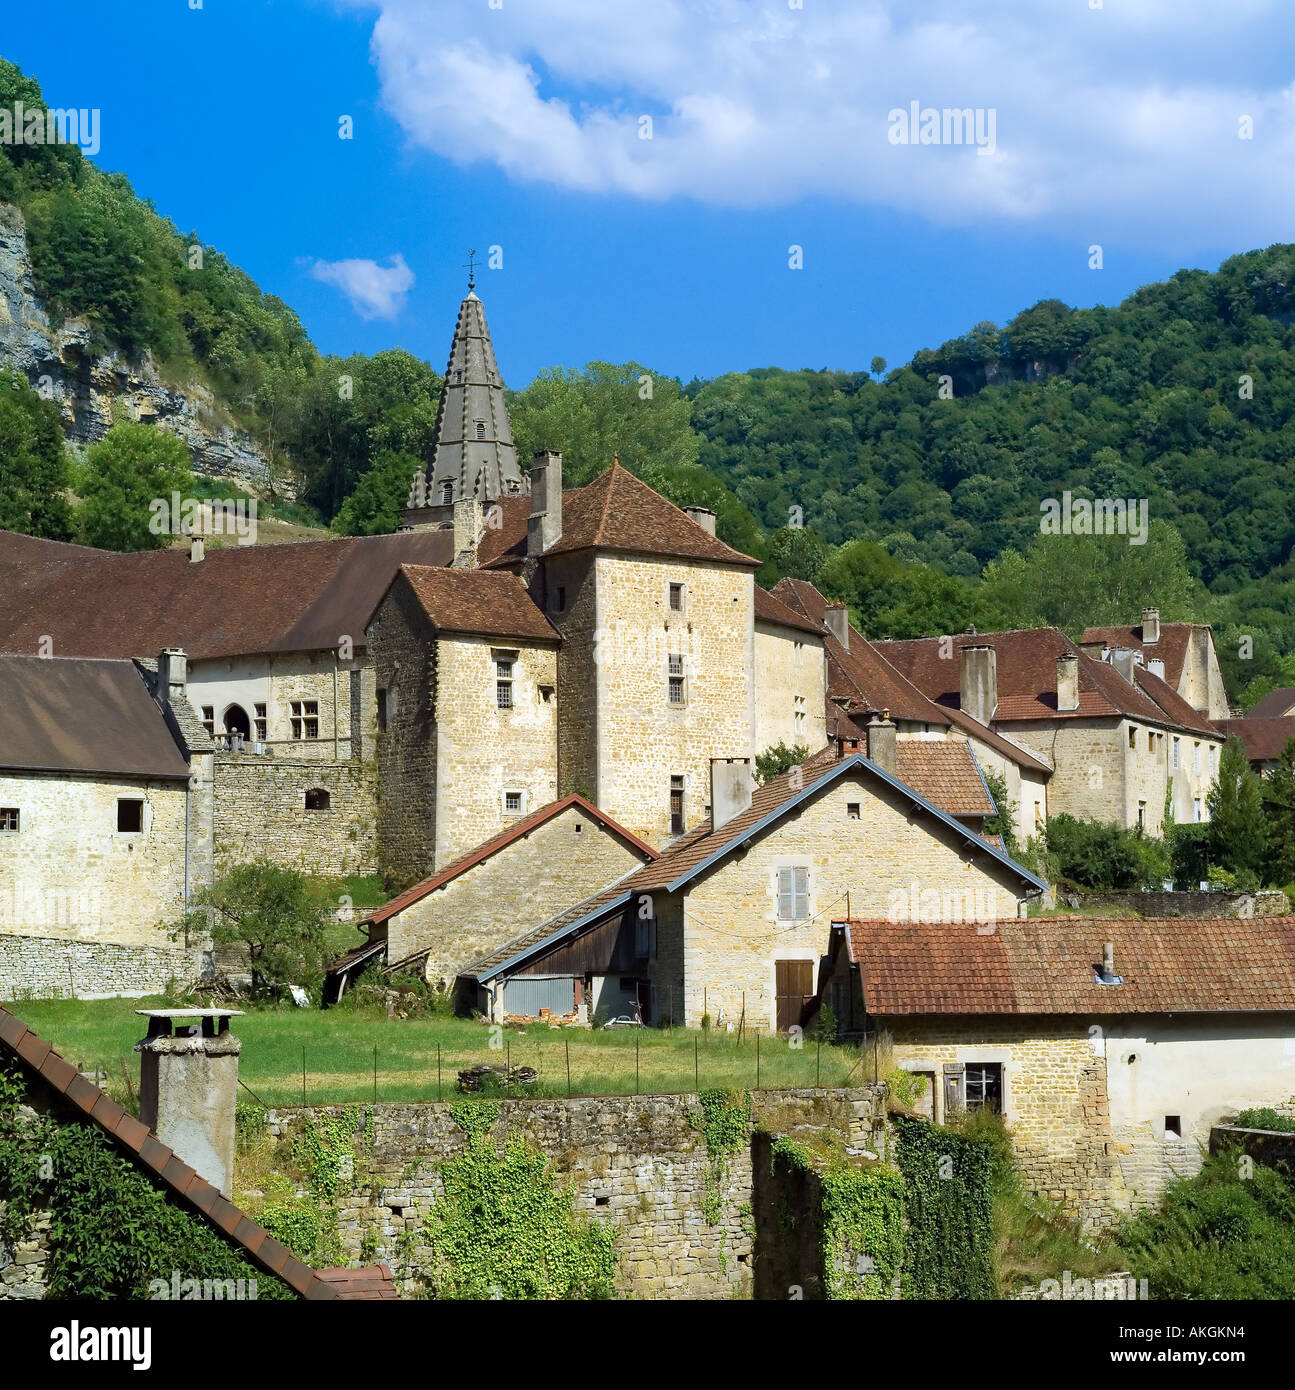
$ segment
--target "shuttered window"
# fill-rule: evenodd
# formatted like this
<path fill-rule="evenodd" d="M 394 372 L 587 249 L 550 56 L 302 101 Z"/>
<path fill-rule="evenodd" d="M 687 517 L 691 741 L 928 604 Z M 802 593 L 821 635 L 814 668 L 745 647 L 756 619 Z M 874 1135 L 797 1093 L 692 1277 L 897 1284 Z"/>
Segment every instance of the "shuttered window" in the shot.
<path fill-rule="evenodd" d="M 783 920 L 801 920 L 809 916 L 809 871 L 807 867 L 789 867 L 778 870 L 778 917 Z"/>

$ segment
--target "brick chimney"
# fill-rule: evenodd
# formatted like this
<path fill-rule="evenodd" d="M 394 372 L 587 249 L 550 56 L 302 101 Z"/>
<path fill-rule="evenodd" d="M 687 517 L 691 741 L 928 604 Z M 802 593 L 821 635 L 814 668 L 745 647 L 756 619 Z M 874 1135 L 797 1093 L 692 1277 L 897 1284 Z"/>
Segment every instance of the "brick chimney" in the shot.
<path fill-rule="evenodd" d="M 158 656 L 157 701 L 166 708 L 178 702 L 183 703 L 186 698 L 187 684 L 187 654 L 181 647 L 165 648 Z"/>
<path fill-rule="evenodd" d="M 186 1163 L 228 1198 L 232 1189 L 238 1057 L 242 1042 L 229 1031 L 229 1020 L 243 1011 L 216 1009 L 163 1009 L 136 1011 L 148 1019 L 148 1035 L 134 1046 L 141 1054 L 140 1119 Z"/>
<path fill-rule="evenodd" d="M 1063 653 L 1056 658 L 1057 711 L 1075 711 L 1079 708 L 1078 657 L 1071 653 Z"/>
<path fill-rule="evenodd" d="M 843 603 L 828 603 L 825 612 L 825 623 L 830 632 L 848 651 L 849 647 L 849 616 L 848 607 Z"/>
<path fill-rule="evenodd" d="M 1159 643 L 1160 625 L 1158 607 L 1144 607 L 1141 611 L 1141 639 L 1144 646 Z"/>
<path fill-rule="evenodd" d="M 751 807 L 753 789 L 750 758 L 712 758 L 710 762 L 711 784 L 711 812 L 712 830 L 718 829 Z"/>
<path fill-rule="evenodd" d="M 883 710 L 880 717 L 875 713 L 866 727 L 867 745 L 867 755 L 870 761 L 892 775 L 896 775 L 897 759 L 897 733 L 895 724 L 890 719 L 888 710 Z"/>
<path fill-rule="evenodd" d="M 996 711 L 998 702 L 996 663 L 996 650 L 990 645 L 963 645 L 960 650 L 960 709 L 984 725 L 990 724 Z"/>
<path fill-rule="evenodd" d="M 532 508 L 528 521 L 527 556 L 538 556 L 558 541 L 562 534 L 562 498 L 563 490 L 561 453 L 542 449 L 534 454 L 530 472 L 530 490 Z"/>
<path fill-rule="evenodd" d="M 711 509 L 701 506 L 686 506 L 681 509 L 697 524 L 711 536 L 716 535 L 716 513 Z"/>

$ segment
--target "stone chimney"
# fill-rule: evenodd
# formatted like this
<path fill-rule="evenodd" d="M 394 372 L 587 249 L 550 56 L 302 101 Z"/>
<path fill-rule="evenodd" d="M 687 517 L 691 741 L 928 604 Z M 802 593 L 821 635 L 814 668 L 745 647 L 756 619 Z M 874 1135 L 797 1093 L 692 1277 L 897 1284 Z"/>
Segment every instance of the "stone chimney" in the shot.
<path fill-rule="evenodd" d="M 190 551 L 189 558 L 191 563 L 198 563 L 203 561 L 205 554 L 205 540 L 203 536 L 199 535 L 190 536 Z"/>
<path fill-rule="evenodd" d="M 712 830 L 718 829 L 751 807 L 753 789 L 750 758 L 712 758 L 710 762 L 711 782 L 711 812 Z"/>
<path fill-rule="evenodd" d="M 1078 657 L 1071 653 L 1063 653 L 1056 658 L 1056 679 L 1057 711 L 1075 711 L 1079 708 Z"/>
<path fill-rule="evenodd" d="M 1134 650 L 1127 648 L 1117 648 L 1112 651 L 1110 663 L 1115 671 L 1130 685 L 1135 683 L 1135 669 L 1136 663 Z"/>
<path fill-rule="evenodd" d="M 532 501 L 532 509 L 528 520 L 527 555 L 532 557 L 540 555 L 559 540 L 562 534 L 562 500 L 563 490 L 561 453 L 542 449 L 534 454 L 530 474 L 530 494 Z"/>
<path fill-rule="evenodd" d="M 1115 973 L 1113 941 L 1106 941 L 1103 946 L 1102 967 L 1104 975 L 1108 977 L 1114 976 Z"/>
<path fill-rule="evenodd" d="M 1160 632 L 1159 612 L 1157 607 L 1144 607 L 1141 611 L 1141 639 L 1144 646 L 1158 643 Z"/>
<path fill-rule="evenodd" d="M 484 532 L 484 506 L 475 496 L 454 502 L 452 506 L 452 518 L 454 557 L 452 566 L 458 568 L 475 568 L 477 561 L 477 547 Z"/>
<path fill-rule="evenodd" d="M 883 710 L 879 718 L 875 713 L 866 727 L 867 743 L 867 755 L 870 761 L 892 775 L 896 775 L 897 761 L 897 737 L 896 726 L 890 719 L 888 710 Z"/>
<path fill-rule="evenodd" d="M 147 1036 L 134 1046 L 141 1054 L 140 1119 L 187 1164 L 228 1198 L 232 1189 L 238 1056 L 242 1042 L 229 1031 L 229 1019 L 243 1012 L 223 1009 L 163 1009 L 136 1011 L 149 1019 Z"/>
<path fill-rule="evenodd" d="M 996 665 L 996 649 L 987 645 L 963 645 L 960 650 L 960 709 L 984 725 L 990 724 L 997 709 L 998 699 Z"/>
<path fill-rule="evenodd" d="M 180 647 L 164 649 L 158 656 L 157 701 L 164 706 L 171 706 L 186 699 L 187 683 L 187 653 Z"/>
<path fill-rule="evenodd" d="M 849 647 L 849 614 L 847 606 L 843 603 L 828 603 L 825 610 L 825 623 L 830 632 L 848 651 Z"/>
<path fill-rule="evenodd" d="M 707 507 L 693 505 L 681 508 L 687 515 L 711 536 L 716 536 L 716 513 Z"/>

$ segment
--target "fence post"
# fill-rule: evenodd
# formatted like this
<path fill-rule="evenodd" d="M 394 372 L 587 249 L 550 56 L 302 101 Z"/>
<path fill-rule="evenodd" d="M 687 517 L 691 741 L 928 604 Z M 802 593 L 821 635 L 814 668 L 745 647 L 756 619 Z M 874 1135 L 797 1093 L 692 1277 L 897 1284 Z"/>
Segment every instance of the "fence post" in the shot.
<path fill-rule="evenodd" d="M 700 1088 L 699 1083 L 699 1039 L 695 1036 L 694 1041 L 695 1081 L 695 1089 L 699 1092 Z"/>
<path fill-rule="evenodd" d="M 756 1034 L 756 1090 L 761 1089 L 760 1084 L 760 1033 L 757 1029 Z"/>
<path fill-rule="evenodd" d="M 373 1051 L 374 1060 L 373 1083 L 373 1098 L 375 1104 L 377 1102 L 378 1094 L 378 1045 L 375 1043 Z"/>
<path fill-rule="evenodd" d="M 570 1061 L 569 1038 L 564 1040 L 565 1046 L 567 1086 L 568 1097 L 571 1097 L 572 1091 Z"/>
<path fill-rule="evenodd" d="M 640 1036 L 637 1030 L 635 1034 L 636 1056 L 636 1096 L 640 1093 L 641 1088 L 640 1075 Z"/>
<path fill-rule="evenodd" d="M 817 1039 L 816 1054 L 816 1088 L 819 1088 L 821 1084 L 821 1055 L 822 1039 L 821 1030 Z"/>
<path fill-rule="evenodd" d="M 442 1075 L 441 1070 L 442 1066 L 441 1055 L 441 1046 L 438 1042 L 437 1047 L 437 1054 L 438 1102 L 442 1101 Z"/>
<path fill-rule="evenodd" d="M 302 1053 L 302 1102 L 303 1108 L 306 1104 L 306 1048 L 303 1044 Z"/>

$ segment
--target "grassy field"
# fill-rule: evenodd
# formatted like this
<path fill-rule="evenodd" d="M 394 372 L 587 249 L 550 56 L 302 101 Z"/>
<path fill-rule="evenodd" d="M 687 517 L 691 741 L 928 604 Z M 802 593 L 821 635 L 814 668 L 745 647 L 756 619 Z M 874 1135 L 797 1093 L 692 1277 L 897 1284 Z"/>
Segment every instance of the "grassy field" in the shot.
<path fill-rule="evenodd" d="M 719 1086 L 744 1089 L 855 1085 L 872 1082 L 873 1056 L 854 1047 L 819 1045 L 808 1038 L 798 1050 L 781 1037 L 755 1038 L 650 1028 L 621 1031 L 553 1030 L 543 1026 L 505 1032 L 499 1049 L 490 1048 L 490 1030 L 471 1020 L 443 1017 L 377 1020 L 340 1010 L 286 1009 L 251 1011 L 231 1025 L 243 1041 L 239 1078 L 266 1105 L 302 1104 L 311 1104 L 373 1101 L 380 1101 L 423 1101 L 454 1098 L 458 1070 L 479 1063 L 526 1065 L 538 1069 L 539 1082 L 517 1094 L 566 1095 L 569 1088 L 572 1095 L 680 1091 Z M 132 1048 L 146 1030 L 135 1009 L 162 1006 L 164 999 L 21 1001 L 5 1005 L 67 1058 L 85 1070 L 104 1069 L 112 1095 L 128 1106 L 139 1087 L 139 1056 Z M 243 1101 L 253 1097 L 240 1088 Z"/>

